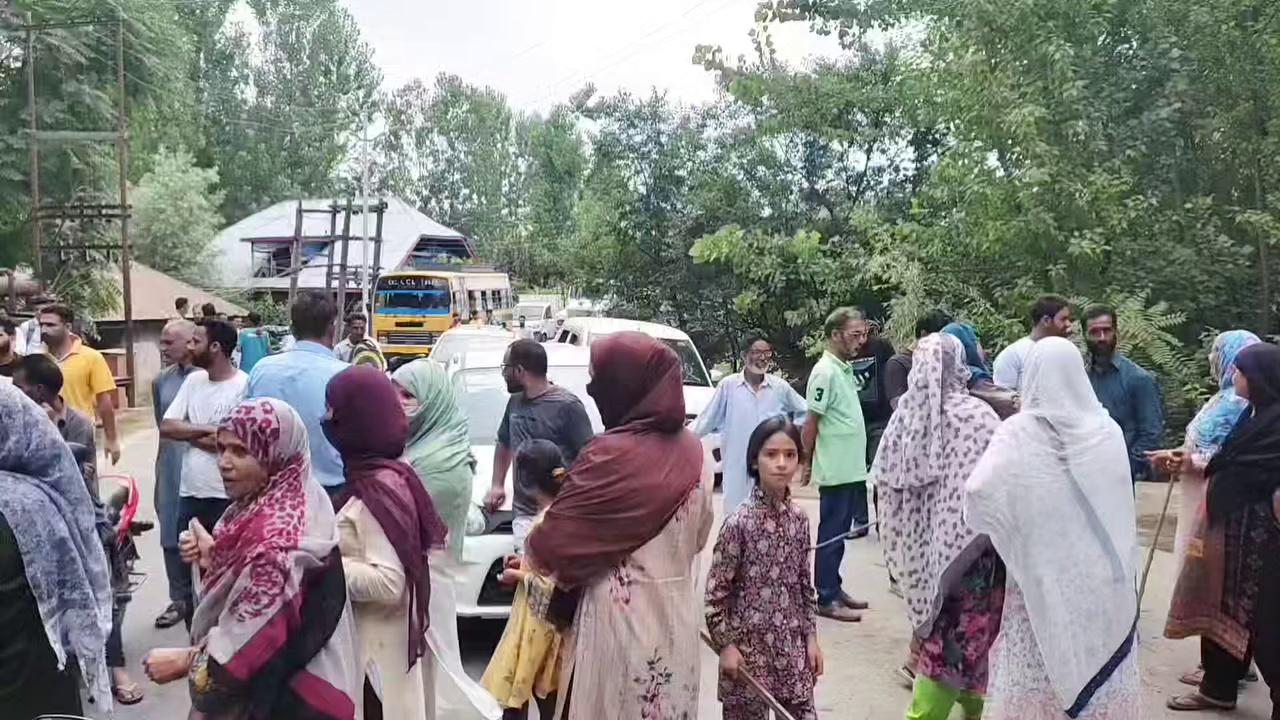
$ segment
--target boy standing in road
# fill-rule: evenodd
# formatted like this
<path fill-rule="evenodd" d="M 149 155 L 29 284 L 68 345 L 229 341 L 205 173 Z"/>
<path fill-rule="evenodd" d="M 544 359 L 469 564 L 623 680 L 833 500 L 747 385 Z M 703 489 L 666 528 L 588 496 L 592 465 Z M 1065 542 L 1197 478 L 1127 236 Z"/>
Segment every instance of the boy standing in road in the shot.
<path fill-rule="evenodd" d="M 831 313 L 823 327 L 828 347 L 811 372 L 807 387 L 808 412 L 803 430 L 806 461 L 802 484 L 817 484 L 820 497 L 820 517 L 817 535 L 818 548 L 814 552 L 814 582 L 818 599 L 818 615 L 846 622 L 860 621 L 861 615 L 856 611 L 868 608 L 867 603 L 856 600 L 843 590 L 840 569 L 845 549 L 840 537 L 850 532 L 856 519 L 862 525 L 866 524 L 867 440 L 857 382 L 850 362 L 858 353 L 868 336 L 867 323 L 862 311 L 842 306 Z"/>

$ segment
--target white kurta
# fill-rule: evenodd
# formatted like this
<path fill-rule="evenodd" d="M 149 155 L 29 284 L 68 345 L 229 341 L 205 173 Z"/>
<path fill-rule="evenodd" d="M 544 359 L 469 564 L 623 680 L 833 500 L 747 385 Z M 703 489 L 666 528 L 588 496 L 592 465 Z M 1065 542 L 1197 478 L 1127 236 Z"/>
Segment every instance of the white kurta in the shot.
<path fill-rule="evenodd" d="M 355 617 L 359 663 L 382 700 L 385 720 L 421 720 L 426 717 L 422 661 L 407 669 L 408 647 L 408 626 L 405 573 L 395 550 L 375 518 L 361 500 L 352 497 L 338 514 L 339 546 L 342 555 L 348 594 Z"/>

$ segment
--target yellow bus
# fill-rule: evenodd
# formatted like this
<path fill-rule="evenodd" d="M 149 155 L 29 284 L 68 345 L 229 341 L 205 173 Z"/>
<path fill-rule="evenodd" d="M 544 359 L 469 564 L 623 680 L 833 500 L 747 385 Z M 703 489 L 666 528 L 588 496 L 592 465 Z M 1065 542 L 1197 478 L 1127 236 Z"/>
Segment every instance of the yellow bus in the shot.
<path fill-rule="evenodd" d="M 448 270 L 409 270 L 389 272 L 377 278 L 374 295 L 372 332 L 387 359 L 419 357 L 428 354 L 439 336 L 453 325 L 455 316 L 465 323 L 470 321 L 473 310 L 484 322 L 509 322 L 514 300 L 509 276 L 491 267 L 459 265 Z"/>

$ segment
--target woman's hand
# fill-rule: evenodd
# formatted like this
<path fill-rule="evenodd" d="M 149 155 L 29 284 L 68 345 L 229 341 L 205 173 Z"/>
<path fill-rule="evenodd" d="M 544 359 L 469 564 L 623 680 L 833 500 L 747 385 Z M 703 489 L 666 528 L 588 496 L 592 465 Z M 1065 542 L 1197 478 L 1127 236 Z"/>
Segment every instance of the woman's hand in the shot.
<path fill-rule="evenodd" d="M 189 529 L 180 533 L 179 540 L 180 558 L 187 564 L 198 564 L 201 569 L 208 569 L 213 543 L 213 537 L 203 528 L 198 519 L 193 518 L 189 525 Z"/>
<path fill-rule="evenodd" d="M 165 684 L 185 677 L 193 664 L 197 649 L 193 647 L 185 648 L 165 648 L 152 650 L 142 659 L 142 666 L 145 673 L 152 681 L 158 684 Z"/>
<path fill-rule="evenodd" d="M 1184 466 L 1188 459 L 1186 452 L 1180 448 L 1175 449 L 1164 449 L 1146 452 L 1146 456 L 1156 470 L 1175 476 Z"/>
<path fill-rule="evenodd" d="M 824 671 L 824 660 L 823 655 L 815 634 L 808 637 L 807 642 L 807 657 L 809 668 L 816 678 L 821 676 Z"/>
<path fill-rule="evenodd" d="M 743 660 L 742 655 L 735 645 L 730 644 L 725 646 L 720 653 L 719 668 L 722 675 L 730 679 L 737 679 L 740 673 Z"/>

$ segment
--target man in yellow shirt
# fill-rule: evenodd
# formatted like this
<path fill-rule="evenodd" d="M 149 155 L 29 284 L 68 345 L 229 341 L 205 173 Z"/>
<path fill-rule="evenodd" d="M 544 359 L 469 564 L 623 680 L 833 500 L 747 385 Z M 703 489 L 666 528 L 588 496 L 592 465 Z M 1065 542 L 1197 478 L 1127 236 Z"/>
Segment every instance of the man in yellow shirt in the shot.
<path fill-rule="evenodd" d="M 85 345 L 71 330 L 74 314 L 70 308 L 59 304 L 41 306 L 37 314 L 42 339 L 49 353 L 59 364 L 64 379 L 61 395 L 67 405 L 86 416 L 100 418 L 106 440 L 105 450 L 113 465 L 118 462 L 121 452 L 116 427 L 113 401 L 116 385 L 104 357 L 96 350 Z"/>

